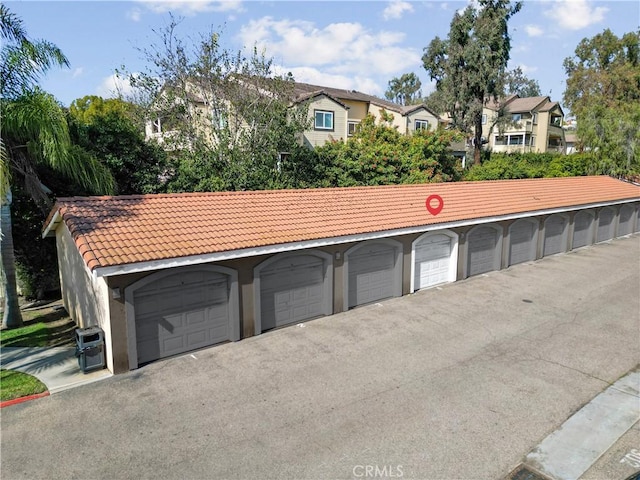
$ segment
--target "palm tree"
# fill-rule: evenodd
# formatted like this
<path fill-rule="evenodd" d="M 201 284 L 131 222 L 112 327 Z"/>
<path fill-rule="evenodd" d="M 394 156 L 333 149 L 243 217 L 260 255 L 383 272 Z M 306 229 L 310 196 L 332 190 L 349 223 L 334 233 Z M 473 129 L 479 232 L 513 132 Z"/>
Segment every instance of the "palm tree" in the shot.
<path fill-rule="evenodd" d="M 1 222 L 0 249 L 5 288 L 5 300 L 3 326 L 10 328 L 22 326 L 22 319 L 18 305 L 10 210 L 12 181 L 21 181 L 34 200 L 42 205 L 50 205 L 48 194 L 52 192 L 42 183 L 37 173 L 37 165 L 48 165 L 96 193 L 110 193 L 113 189 L 113 180 L 107 170 L 97 161 L 77 151 L 71 144 L 65 114 L 55 98 L 37 87 L 37 81 L 53 66 L 68 66 L 68 60 L 56 46 L 46 41 L 30 41 L 22 25 L 22 21 L 8 10 L 5 5 L 0 5 L 0 37 L 4 40 L 0 56 L 0 110 L 2 114 L 2 129 L 0 133 L 0 178 Z"/>

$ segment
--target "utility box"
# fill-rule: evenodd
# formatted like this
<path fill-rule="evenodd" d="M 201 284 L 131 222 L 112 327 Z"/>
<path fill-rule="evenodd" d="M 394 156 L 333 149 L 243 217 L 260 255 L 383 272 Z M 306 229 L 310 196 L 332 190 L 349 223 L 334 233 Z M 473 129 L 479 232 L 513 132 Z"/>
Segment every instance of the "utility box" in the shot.
<path fill-rule="evenodd" d="M 80 368 L 85 373 L 91 371 L 104 368 L 105 364 L 104 339 L 104 333 L 101 328 L 94 326 L 93 327 L 79 328 L 75 330 L 76 334 L 76 353 Z"/>

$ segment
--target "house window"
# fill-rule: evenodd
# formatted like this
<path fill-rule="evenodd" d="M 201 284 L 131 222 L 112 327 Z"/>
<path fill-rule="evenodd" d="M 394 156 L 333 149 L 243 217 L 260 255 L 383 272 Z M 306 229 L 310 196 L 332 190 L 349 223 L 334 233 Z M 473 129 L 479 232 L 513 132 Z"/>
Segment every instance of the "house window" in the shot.
<path fill-rule="evenodd" d="M 161 119 L 159 117 L 152 122 L 152 133 L 158 134 L 162 133 Z"/>
<path fill-rule="evenodd" d="M 334 127 L 334 112 L 331 111 L 315 110 L 315 130 L 329 130 L 333 131 Z"/>
<path fill-rule="evenodd" d="M 228 115 L 225 109 L 212 109 L 211 113 L 212 115 L 212 124 L 214 128 L 223 129 L 227 127 L 228 123 Z"/>
<path fill-rule="evenodd" d="M 424 120 L 415 120 L 415 127 L 414 127 L 416 131 L 421 130 L 428 130 L 428 121 Z"/>
<path fill-rule="evenodd" d="M 482 114 L 482 119 L 481 121 L 484 126 L 487 122 L 487 114 Z"/>
<path fill-rule="evenodd" d="M 520 122 L 522 119 L 522 115 L 518 113 L 516 114 L 512 114 L 512 122 Z"/>
<path fill-rule="evenodd" d="M 523 136 L 521 135 L 512 135 L 514 136 L 509 136 L 509 145 L 522 145 L 523 143 Z"/>
<path fill-rule="evenodd" d="M 506 145 L 506 137 L 504 136 L 495 136 L 495 139 L 494 144 L 497 145 Z"/>
<path fill-rule="evenodd" d="M 538 123 L 538 115 L 537 113 L 533 113 L 532 120 L 532 121 L 534 125 Z"/>
<path fill-rule="evenodd" d="M 530 139 L 530 145 L 531 147 L 535 147 L 535 137 L 536 139 L 535 135 L 532 135 Z"/>
<path fill-rule="evenodd" d="M 353 121 L 349 121 L 348 124 L 348 136 L 353 136 L 358 130 L 360 125 L 359 122 Z"/>

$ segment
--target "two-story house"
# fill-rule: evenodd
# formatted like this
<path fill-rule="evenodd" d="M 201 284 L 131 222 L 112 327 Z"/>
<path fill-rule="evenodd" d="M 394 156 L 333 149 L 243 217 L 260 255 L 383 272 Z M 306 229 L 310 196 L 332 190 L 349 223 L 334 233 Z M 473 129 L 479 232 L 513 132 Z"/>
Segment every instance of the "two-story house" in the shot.
<path fill-rule="evenodd" d="M 422 129 L 437 129 L 440 119 L 438 115 L 432 112 L 423 105 L 402 106 L 358 91 L 333 88 L 296 82 L 292 94 L 292 104 L 308 104 L 310 127 L 302 133 L 302 142 L 311 148 L 322 145 L 328 141 L 344 141 L 355 133 L 360 122 L 369 114 L 379 119 L 384 111 L 393 117 L 388 123 L 404 135 Z M 191 88 L 186 97 L 187 109 L 193 118 L 209 118 L 212 106 L 222 102 L 214 102 L 206 92 L 200 88 Z M 146 122 L 146 138 L 163 143 L 174 134 L 177 127 L 174 122 L 169 123 L 160 117 Z M 226 105 L 225 119 L 233 118 L 232 107 Z M 242 128 L 242 119 L 237 119 L 237 128 Z M 213 116 L 222 118 L 219 112 L 213 112 Z M 208 121 L 202 120 L 199 124 L 206 125 Z"/>
<path fill-rule="evenodd" d="M 327 141 L 344 140 L 353 135 L 356 131 L 360 122 L 369 114 L 379 119 L 383 110 L 394 116 L 390 124 L 403 134 L 408 134 L 421 129 L 436 129 L 440 121 L 439 116 L 428 109 L 423 104 L 407 106 L 402 106 L 377 97 L 353 90 L 340 89 L 296 82 L 294 89 L 295 98 L 294 102 L 308 102 L 311 122 L 311 128 L 303 133 L 305 144 L 311 147 L 322 145 Z"/>
<path fill-rule="evenodd" d="M 487 147 L 495 152 L 557 152 L 566 153 L 565 133 L 562 124 L 564 114 L 558 102 L 554 102 L 547 96 L 528 97 L 522 98 L 516 95 L 507 96 L 502 104 L 506 121 L 498 123 L 499 105 L 494 101 L 488 102 L 483 109 L 482 123 L 483 127 L 482 135 L 487 141 Z"/>

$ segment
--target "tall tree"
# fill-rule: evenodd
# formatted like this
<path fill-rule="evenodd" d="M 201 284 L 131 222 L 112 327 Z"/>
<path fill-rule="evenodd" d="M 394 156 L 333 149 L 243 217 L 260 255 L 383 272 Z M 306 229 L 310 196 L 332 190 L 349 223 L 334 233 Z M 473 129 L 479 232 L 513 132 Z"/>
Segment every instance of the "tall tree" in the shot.
<path fill-rule="evenodd" d="M 467 135 L 473 136 L 474 154 L 474 164 L 481 163 L 482 110 L 488 99 L 502 99 L 504 91 L 505 72 L 510 54 L 511 42 L 508 30 L 508 20 L 521 9 L 521 2 L 512 3 L 508 0 L 478 0 L 477 5 L 469 5 L 463 12 L 455 12 L 447 39 L 434 38 L 425 50 L 422 58 L 424 67 L 432 79 L 436 81 L 436 89 L 442 93 L 444 103 L 454 126 Z"/>
<path fill-rule="evenodd" d="M 306 128 L 308 111 L 304 106 L 291 106 L 294 84 L 291 77 L 280 77 L 273 74 L 272 61 L 255 50 L 248 53 L 229 51 L 221 45 L 220 33 L 213 31 L 196 39 L 186 39 L 177 34 L 179 21 L 172 19 L 169 25 L 158 32 L 159 42 L 141 51 L 147 62 L 147 68 L 141 73 L 131 74 L 129 80 L 135 88 L 133 100 L 144 108 L 158 138 L 171 153 L 174 163 L 167 187 L 171 190 L 235 190 L 286 187 L 287 183 L 280 164 L 282 152 L 290 153 L 298 143 L 298 135 Z"/>
<path fill-rule="evenodd" d="M 566 89 L 564 93 L 564 103 L 577 118 L 577 134 L 583 149 L 589 150 L 594 160 L 590 166 L 590 173 L 621 175 L 640 172 L 640 88 L 640 32 L 629 32 L 618 38 L 611 30 L 607 29 L 593 37 L 583 39 L 576 48 L 574 56 L 565 59 L 564 66 L 567 76 Z"/>
<path fill-rule="evenodd" d="M 0 5 L 0 37 L 4 40 L 0 54 L 2 61 L 0 92 L 0 109 L 2 116 L 2 130 L 0 140 L 0 160 L 2 215 L 1 253 L 5 288 L 5 303 L 3 323 L 6 327 L 16 327 L 22 324 L 18 301 L 15 274 L 15 262 L 11 224 L 11 182 L 20 181 L 31 196 L 41 204 L 48 204 L 48 194 L 52 192 L 43 184 L 37 172 L 37 166 L 43 164 L 55 169 L 84 185 L 92 186 L 96 191 L 109 192 L 112 188 L 112 177 L 96 160 L 85 156 L 76 156 L 72 150 L 65 114 L 54 98 L 37 87 L 37 81 L 53 66 L 68 66 L 68 62 L 60 50 L 49 42 L 29 39 L 19 18 L 9 11 L 5 5 Z"/>
<path fill-rule="evenodd" d="M 101 163 L 108 168 L 114 178 L 118 194 L 161 193 L 166 186 L 159 180 L 166 174 L 166 152 L 155 143 L 145 141 L 143 127 L 135 122 L 135 106 L 120 99 L 105 99 L 95 96 L 88 96 L 75 100 L 70 104 L 69 117 L 71 138 L 74 143 L 93 156 Z"/>
<path fill-rule="evenodd" d="M 421 90 L 421 82 L 415 73 L 406 73 L 399 77 L 395 77 L 388 82 L 388 88 L 384 96 L 391 101 L 403 105 L 412 105 L 421 102 L 422 93 Z"/>
<path fill-rule="evenodd" d="M 520 98 L 541 96 L 541 91 L 537 80 L 528 78 L 519 66 L 514 69 L 506 72 L 505 83 L 505 93 L 518 95 Z"/>

